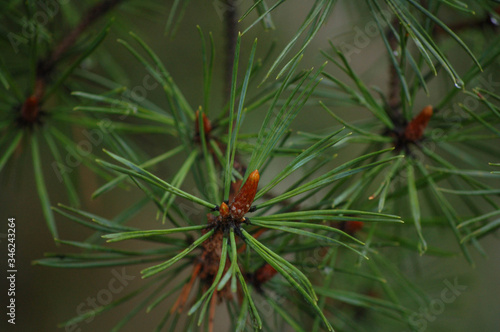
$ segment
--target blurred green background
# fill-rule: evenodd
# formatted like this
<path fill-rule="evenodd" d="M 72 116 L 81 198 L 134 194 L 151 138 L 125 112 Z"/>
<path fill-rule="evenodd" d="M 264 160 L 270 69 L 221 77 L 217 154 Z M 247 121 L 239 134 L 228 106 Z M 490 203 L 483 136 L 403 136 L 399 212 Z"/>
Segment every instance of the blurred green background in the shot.
<path fill-rule="evenodd" d="M 115 274 L 107 269 L 65 270 L 30 265 L 32 261 L 42 257 L 44 252 L 67 251 L 72 249 L 55 245 L 45 224 L 36 191 L 30 158 L 17 158 L 15 168 L 11 166 L 1 175 L 0 200 L 0 248 L 2 277 L 0 285 L 1 300 L 4 306 L 8 287 L 5 276 L 7 254 L 5 237 L 7 218 L 16 217 L 16 258 L 17 262 L 16 299 L 17 311 L 15 327 L 6 323 L 5 313 L 0 321 L 0 331 L 56 331 L 58 324 L 89 308 L 89 299 L 105 295 Z M 154 1 L 155 9 L 140 14 L 121 8 L 113 13 L 117 18 L 110 34 L 102 46 L 122 71 L 116 74 L 121 78 L 120 83 L 131 88 L 141 84 L 145 74 L 144 68 L 115 40 L 119 38 L 130 40 L 126 33 L 131 30 L 143 38 L 161 57 L 171 74 L 193 108 L 202 103 L 202 78 L 201 45 L 196 25 L 200 26 L 205 33 L 212 31 L 217 49 L 211 109 L 216 115 L 223 102 L 223 25 L 215 1 L 191 1 L 173 39 L 164 36 L 164 27 L 172 1 Z M 439 298 L 445 281 L 458 277 L 459 283 L 468 287 L 453 303 L 446 305 L 443 312 L 427 325 L 425 331 L 498 331 L 500 324 L 500 245 L 497 237 L 490 236 L 482 241 L 488 257 L 474 256 L 477 266 L 473 268 L 462 258 L 439 258 L 423 257 L 418 261 L 413 260 L 406 262 L 419 272 L 409 278 L 429 293 L 430 299 Z M 317 67 L 325 61 L 318 50 L 328 50 L 328 40 L 349 40 L 356 37 L 356 26 L 364 27 L 364 15 L 358 12 L 355 4 L 341 0 L 328 23 L 310 45 L 302 63 L 302 68 Z M 259 26 L 244 38 L 242 61 L 247 57 L 253 38 L 258 37 L 258 55 L 263 57 L 274 40 L 277 44 L 277 50 L 281 50 L 300 25 L 309 9 L 307 1 L 289 0 L 273 16 L 277 30 L 265 31 Z M 99 187 L 100 181 L 87 169 L 77 169 L 77 175 L 82 201 L 82 208 L 105 217 L 112 217 L 141 197 L 139 191 L 114 191 L 94 201 L 89 198 L 92 192 Z M 359 54 L 353 56 L 351 64 L 365 81 L 385 88 L 387 80 L 387 62 L 381 40 L 375 37 Z M 136 300 L 66 331 L 107 331 L 142 298 Z M 325 124 L 334 125 L 333 119 L 315 106 L 307 106 L 294 123 L 294 129 L 309 131 L 325 128 Z M 148 314 L 139 314 L 122 331 L 148 331 L 154 328 L 164 313 L 158 309 Z M 57 217 L 61 239 L 81 240 L 92 233 L 64 218 Z M 162 152 L 176 142 L 159 141 L 154 137 L 136 137 L 137 144 L 153 156 Z M 52 204 L 67 201 L 64 192 L 51 168 L 46 166 L 46 182 L 54 185 L 49 187 Z M 122 292 L 112 295 L 116 299 L 141 286 L 140 271 L 146 266 L 130 266 L 124 271 L 131 279 Z M 145 229 L 158 227 L 153 204 L 136 218 L 133 223 Z M 157 88 L 148 92 L 147 98 L 161 105 L 166 105 L 161 89 Z M 105 74 L 98 57 L 81 65 L 88 69 Z M 347 107 L 334 107 L 335 111 L 349 121 L 358 116 Z M 217 312 L 216 331 L 225 331 L 223 315 L 225 309 L 220 305 Z M 261 117 L 246 118 L 245 126 L 250 131 L 259 128 Z M 435 234 L 452 247 L 454 243 L 450 236 Z M 175 168 L 175 162 L 160 171 L 165 175 Z M 468 66 L 468 61 L 457 56 L 456 63 Z M 102 20 L 90 29 L 97 30 L 105 24 Z M 242 8 L 247 8 L 252 1 L 241 1 Z M 117 267 L 116 271 L 122 274 L 122 267 Z M 256 16 L 248 17 L 249 22 Z M 51 160 L 43 160 L 49 165 Z M 255 84 L 250 91 L 255 91 Z"/>

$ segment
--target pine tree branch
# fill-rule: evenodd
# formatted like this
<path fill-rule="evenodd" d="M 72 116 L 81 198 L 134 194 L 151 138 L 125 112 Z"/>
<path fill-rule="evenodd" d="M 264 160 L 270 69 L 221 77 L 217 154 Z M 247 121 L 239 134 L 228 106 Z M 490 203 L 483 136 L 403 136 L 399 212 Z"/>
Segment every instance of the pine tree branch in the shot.
<path fill-rule="evenodd" d="M 402 114 L 399 110 L 401 105 L 400 94 L 401 84 L 396 69 L 390 62 L 389 67 L 389 82 L 388 103 L 391 114 L 391 117 L 394 122 L 398 123 L 401 118 Z M 392 52 L 395 52 L 399 45 L 397 40 L 390 28 L 387 33 L 387 38 L 390 44 Z M 393 21 L 393 25 L 396 29 L 398 25 L 397 19 Z"/>
<path fill-rule="evenodd" d="M 38 77 L 44 80 L 49 76 L 66 51 L 72 46 L 85 30 L 100 18 L 106 14 L 116 6 L 123 2 L 125 0 L 106 0 L 96 4 L 95 6 L 89 9 L 75 29 L 68 33 L 54 49 L 45 60 L 42 60 L 39 64 L 37 70 L 37 77 Z"/>
<path fill-rule="evenodd" d="M 235 0 L 226 0 L 226 10 L 224 14 L 224 24 L 226 44 L 225 45 L 225 58 L 224 81 L 224 98 L 226 101 L 230 99 L 229 98 L 231 91 L 231 84 L 233 67 L 235 50 L 237 39 L 238 33 L 238 29 L 237 6 Z"/>
<path fill-rule="evenodd" d="M 46 83 L 48 78 L 54 70 L 56 66 L 68 49 L 74 45 L 77 40 L 86 29 L 101 17 L 107 13 L 113 8 L 125 0 L 106 0 L 96 4 L 95 6 L 89 9 L 75 29 L 69 32 L 45 59 L 39 61 L 36 70 L 36 76 L 34 89 L 32 94 L 27 97 L 21 108 L 20 122 L 28 124 L 39 122 L 40 109 L 40 105 L 46 90 Z"/>

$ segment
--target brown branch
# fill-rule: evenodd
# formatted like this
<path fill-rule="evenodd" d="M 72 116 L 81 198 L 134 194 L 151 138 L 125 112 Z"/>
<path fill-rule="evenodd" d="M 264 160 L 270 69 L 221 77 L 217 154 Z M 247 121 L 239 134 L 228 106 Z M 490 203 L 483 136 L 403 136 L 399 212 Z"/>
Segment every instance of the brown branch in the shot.
<path fill-rule="evenodd" d="M 447 27 L 455 33 L 468 29 L 474 29 L 495 28 L 499 28 L 499 23 L 493 20 L 496 20 L 492 15 L 488 14 L 483 18 L 478 20 L 474 20 L 459 22 L 451 24 Z M 433 33 L 437 36 L 449 33 L 443 29 L 439 26 L 435 25 Z M 495 12 L 500 15 L 500 6 L 495 9 Z"/>
<path fill-rule="evenodd" d="M 405 122 L 400 111 L 401 103 L 401 83 L 397 74 L 397 72 L 391 62 L 389 69 L 388 98 L 388 105 L 391 118 L 396 124 L 405 125 Z M 485 17 L 478 20 L 458 22 L 447 26 L 455 33 L 463 30 L 470 29 L 483 29 L 487 27 L 498 28 L 498 24 L 493 21 L 493 16 L 487 14 Z M 396 37 L 389 28 L 386 35 L 392 51 L 395 52 L 399 46 Z M 432 31 L 433 35 L 436 36 L 447 34 L 445 30 L 439 26 L 435 25 Z M 392 23 L 395 29 L 400 25 L 396 18 Z M 500 13 L 500 6 L 495 9 L 495 12 Z M 422 5 L 426 8 L 426 4 L 423 0 Z"/>
<path fill-rule="evenodd" d="M 76 28 L 69 32 L 54 49 L 50 55 L 44 60 L 39 63 L 37 76 L 45 80 L 48 77 L 62 57 L 70 47 L 74 45 L 76 41 L 85 30 L 91 25 L 117 5 L 118 5 L 125 0 L 105 0 L 98 3 L 87 11 Z"/>
<path fill-rule="evenodd" d="M 389 65 L 389 73 L 388 100 L 388 104 L 390 115 L 392 120 L 399 123 L 402 119 L 402 115 L 399 110 L 401 102 L 400 95 L 401 83 L 395 67 L 391 62 Z M 387 38 L 392 52 L 396 51 L 399 45 L 396 37 L 390 28 L 387 34 Z M 398 28 L 399 24 L 397 19 L 392 22 L 394 28 Z"/>
<path fill-rule="evenodd" d="M 42 112 L 40 110 L 40 103 L 43 98 L 47 79 L 68 49 L 73 46 L 82 33 L 93 23 L 108 12 L 114 7 L 125 0 L 104 0 L 88 10 L 76 28 L 69 32 L 45 59 L 40 61 L 37 66 L 35 87 L 33 93 L 27 97 L 20 110 L 19 122 L 23 124 L 30 125 L 40 121 L 40 116 Z"/>
<path fill-rule="evenodd" d="M 225 34 L 225 38 L 226 42 L 225 47 L 225 56 L 224 89 L 224 99 L 228 102 L 230 95 L 231 91 L 231 87 L 232 75 L 236 45 L 238 33 L 237 4 L 235 0 L 226 0 L 226 10 L 224 14 Z"/>

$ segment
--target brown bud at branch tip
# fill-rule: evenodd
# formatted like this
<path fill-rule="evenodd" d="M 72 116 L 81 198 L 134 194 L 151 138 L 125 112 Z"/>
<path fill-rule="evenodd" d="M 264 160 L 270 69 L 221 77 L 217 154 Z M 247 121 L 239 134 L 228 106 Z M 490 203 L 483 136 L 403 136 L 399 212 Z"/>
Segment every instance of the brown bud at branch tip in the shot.
<path fill-rule="evenodd" d="M 432 106 L 428 105 L 414 118 L 409 122 L 405 129 L 404 134 L 406 139 L 414 142 L 422 138 L 424 131 L 427 126 L 430 119 L 433 114 L 433 110 Z"/>
<path fill-rule="evenodd" d="M 230 212 L 232 217 L 236 219 L 240 219 L 249 211 L 255 197 L 260 177 L 258 170 L 254 170 L 249 176 L 245 183 L 240 190 L 236 196 L 231 204 Z"/>

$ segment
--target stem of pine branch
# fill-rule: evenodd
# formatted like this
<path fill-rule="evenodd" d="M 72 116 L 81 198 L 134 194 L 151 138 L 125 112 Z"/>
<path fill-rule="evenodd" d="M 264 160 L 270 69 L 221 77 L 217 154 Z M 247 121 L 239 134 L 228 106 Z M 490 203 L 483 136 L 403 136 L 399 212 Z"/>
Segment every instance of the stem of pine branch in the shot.
<path fill-rule="evenodd" d="M 69 32 L 54 49 L 47 58 L 39 63 L 37 70 L 37 77 L 38 77 L 44 80 L 48 77 L 53 70 L 55 66 L 60 60 L 65 52 L 72 46 L 74 45 L 76 41 L 86 29 L 116 6 L 123 2 L 125 0 L 105 0 L 98 3 L 87 11 L 76 28 Z"/>
<path fill-rule="evenodd" d="M 225 56 L 224 89 L 224 98 L 227 102 L 229 99 L 231 88 L 232 73 L 234 60 L 235 49 L 237 40 L 238 30 L 237 7 L 235 0 L 226 0 L 226 10 L 224 14 L 224 24 L 226 44 L 225 45 Z"/>
<path fill-rule="evenodd" d="M 403 115 L 400 112 L 400 95 L 401 83 L 397 74 L 396 67 L 395 69 L 391 62 L 389 65 L 389 85 L 388 100 L 389 112 L 390 110 L 392 121 L 397 120 L 397 124 Z M 398 45 L 399 45 L 396 38 L 390 29 L 389 29 L 387 34 L 387 38 L 390 44 L 391 48 L 393 52 L 397 50 Z M 396 27 L 399 25 L 397 20 L 392 23 Z"/>
<path fill-rule="evenodd" d="M 30 124 L 39 121 L 40 109 L 40 104 L 45 92 L 46 81 L 58 63 L 69 48 L 74 45 L 76 41 L 85 30 L 96 21 L 124 0 L 106 0 L 98 3 L 87 11 L 78 25 L 64 37 L 48 56 L 43 60 L 39 61 L 37 67 L 35 85 L 32 94 L 27 97 L 21 108 L 20 122 Z"/>

